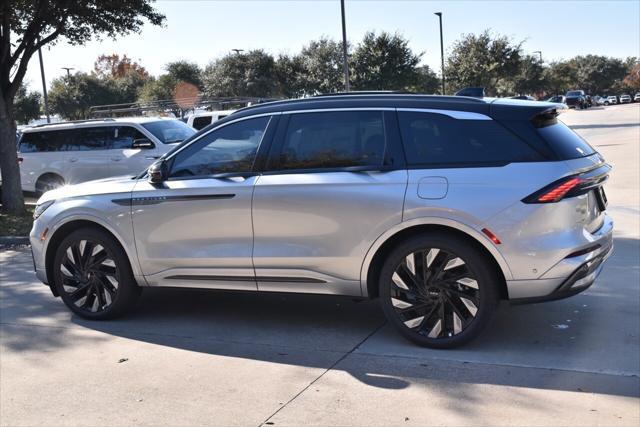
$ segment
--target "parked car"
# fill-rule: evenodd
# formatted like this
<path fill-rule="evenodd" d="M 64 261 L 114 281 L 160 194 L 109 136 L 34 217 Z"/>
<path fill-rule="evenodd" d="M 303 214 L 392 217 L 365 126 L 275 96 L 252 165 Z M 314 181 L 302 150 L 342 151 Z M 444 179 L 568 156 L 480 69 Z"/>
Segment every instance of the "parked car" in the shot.
<path fill-rule="evenodd" d="M 200 130 L 212 123 L 213 123 L 229 115 L 236 110 L 222 110 L 220 111 L 214 111 L 208 112 L 196 113 L 192 115 L 187 118 L 186 123 L 197 130 Z"/>
<path fill-rule="evenodd" d="M 135 174 L 149 165 L 180 142 L 194 134 L 194 129 L 175 119 L 151 118 L 119 118 L 57 123 L 24 129 L 18 147 L 22 187 L 23 191 L 41 193 L 66 184 L 73 184 L 106 177 Z"/>
<path fill-rule="evenodd" d="M 494 313 L 501 298 L 526 303 L 569 297 L 592 286 L 612 248 L 612 224 L 603 187 L 611 169 L 599 153 L 556 118 L 559 104 L 511 100 L 398 94 L 358 93 L 276 102 L 242 109 L 169 152 L 135 179 L 115 179 L 66 187 L 45 193 L 38 202 L 30 237 L 37 276 L 78 316 L 95 320 L 113 318 L 129 311 L 143 286 L 328 294 L 379 299 L 385 314 L 401 335 L 423 346 L 443 348 L 461 345 L 479 334 Z"/>
<path fill-rule="evenodd" d="M 565 96 L 561 95 L 555 95 L 557 96 L 553 96 L 547 99 L 546 102 L 560 103 L 564 104 L 565 102 Z"/>
<path fill-rule="evenodd" d="M 565 96 L 566 104 L 569 108 L 573 108 L 580 109 L 588 108 L 590 105 L 590 99 L 587 99 L 587 96 L 583 90 L 574 90 L 572 91 L 568 91 Z"/>
<path fill-rule="evenodd" d="M 528 95 L 519 95 L 510 97 L 511 99 L 515 99 L 532 101 L 536 101 L 537 100 L 533 97 Z"/>
<path fill-rule="evenodd" d="M 613 105 L 617 104 L 617 97 L 615 96 L 608 96 L 604 102 L 604 105 Z"/>
<path fill-rule="evenodd" d="M 634 97 L 634 102 L 640 102 L 640 93 L 636 93 Z"/>
<path fill-rule="evenodd" d="M 631 103 L 632 101 L 631 96 L 627 94 L 624 94 L 620 96 L 620 102 L 621 104 L 626 103 Z"/>

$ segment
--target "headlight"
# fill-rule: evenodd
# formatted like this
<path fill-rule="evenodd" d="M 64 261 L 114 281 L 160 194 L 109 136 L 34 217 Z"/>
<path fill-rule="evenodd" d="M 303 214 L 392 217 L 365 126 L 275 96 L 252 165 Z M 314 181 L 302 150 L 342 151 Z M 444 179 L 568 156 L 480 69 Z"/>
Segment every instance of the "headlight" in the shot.
<path fill-rule="evenodd" d="M 56 200 L 51 200 L 38 205 L 36 207 L 34 211 L 33 217 L 34 221 L 36 219 L 44 213 L 55 201 Z"/>

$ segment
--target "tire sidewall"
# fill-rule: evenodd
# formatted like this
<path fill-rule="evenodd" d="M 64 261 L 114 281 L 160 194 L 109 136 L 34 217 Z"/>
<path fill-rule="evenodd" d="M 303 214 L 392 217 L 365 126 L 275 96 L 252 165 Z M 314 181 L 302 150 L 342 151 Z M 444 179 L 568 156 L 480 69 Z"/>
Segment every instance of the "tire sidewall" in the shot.
<path fill-rule="evenodd" d="M 476 337 L 488 324 L 496 310 L 499 299 L 497 276 L 485 256 L 469 242 L 454 236 L 438 233 L 415 237 L 401 244 L 394 249 L 386 260 L 381 272 L 379 280 L 379 293 L 383 310 L 390 323 L 406 338 L 420 345 L 433 348 L 452 348 L 466 343 Z M 477 314 L 469 325 L 460 333 L 451 337 L 433 339 L 420 334 L 407 327 L 397 315 L 391 301 L 392 275 L 402 260 L 409 254 L 424 248 L 439 248 L 455 254 L 463 260 L 479 284 L 479 302 Z"/>

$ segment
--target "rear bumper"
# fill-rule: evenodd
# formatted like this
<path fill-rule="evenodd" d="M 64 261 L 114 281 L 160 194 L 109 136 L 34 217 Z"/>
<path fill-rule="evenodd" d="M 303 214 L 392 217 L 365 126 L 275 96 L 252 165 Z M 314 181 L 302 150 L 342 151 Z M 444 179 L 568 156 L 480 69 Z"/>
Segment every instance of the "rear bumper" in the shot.
<path fill-rule="evenodd" d="M 597 255 L 581 265 L 568 277 L 563 281 L 550 293 L 546 295 L 534 297 L 517 298 L 511 299 L 511 303 L 516 304 L 522 304 L 543 302 L 556 300 L 566 298 L 577 294 L 589 288 L 596 280 L 602 270 L 604 261 L 610 256 L 613 250 L 613 245 L 611 242 L 608 247 L 604 248 Z"/>

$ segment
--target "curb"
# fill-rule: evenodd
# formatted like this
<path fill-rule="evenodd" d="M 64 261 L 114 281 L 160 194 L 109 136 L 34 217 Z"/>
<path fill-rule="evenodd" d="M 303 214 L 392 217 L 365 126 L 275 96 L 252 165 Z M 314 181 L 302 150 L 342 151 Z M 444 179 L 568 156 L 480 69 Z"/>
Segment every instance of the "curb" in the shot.
<path fill-rule="evenodd" d="M 0 247 L 12 246 L 21 245 L 29 245 L 29 237 L 27 236 L 0 236 Z"/>

